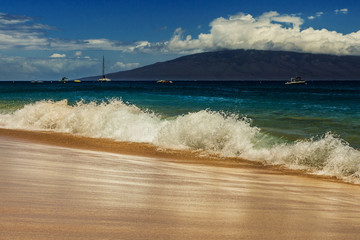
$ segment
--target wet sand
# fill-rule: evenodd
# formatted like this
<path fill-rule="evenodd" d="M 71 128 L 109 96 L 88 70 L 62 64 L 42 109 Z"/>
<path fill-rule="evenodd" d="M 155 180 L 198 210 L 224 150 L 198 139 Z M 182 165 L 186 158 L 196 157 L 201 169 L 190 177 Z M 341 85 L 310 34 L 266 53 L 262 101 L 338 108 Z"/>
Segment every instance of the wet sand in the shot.
<path fill-rule="evenodd" d="M 1 129 L 0 134 L 0 239 L 358 239 L 360 232 L 360 186 L 342 183 L 327 179 L 308 177 L 274 168 L 268 168 L 256 163 L 231 159 L 204 158 L 191 152 L 175 151 L 167 151 L 145 144 L 118 143 L 108 140 L 80 138 L 63 134 L 26 132 Z"/>

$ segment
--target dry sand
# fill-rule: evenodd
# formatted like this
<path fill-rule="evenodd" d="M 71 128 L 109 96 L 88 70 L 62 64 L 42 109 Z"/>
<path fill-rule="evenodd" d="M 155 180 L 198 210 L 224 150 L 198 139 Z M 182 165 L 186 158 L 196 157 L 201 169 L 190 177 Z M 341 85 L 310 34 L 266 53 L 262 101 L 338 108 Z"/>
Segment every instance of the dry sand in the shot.
<path fill-rule="evenodd" d="M 62 134 L 19 131 L 0 129 L 0 239 L 359 239 L 360 229 L 360 189 L 358 185 L 346 184 L 330 179 L 303 176 L 300 172 L 281 170 L 238 159 L 202 158 L 191 152 L 162 150 L 150 145 L 129 143 L 117 143 L 111 140 L 83 138 Z"/>

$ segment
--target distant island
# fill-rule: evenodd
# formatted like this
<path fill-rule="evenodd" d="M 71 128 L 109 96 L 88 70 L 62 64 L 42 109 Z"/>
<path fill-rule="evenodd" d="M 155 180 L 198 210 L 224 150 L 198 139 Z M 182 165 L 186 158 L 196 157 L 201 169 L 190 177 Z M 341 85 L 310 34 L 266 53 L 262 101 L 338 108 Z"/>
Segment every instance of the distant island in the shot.
<path fill-rule="evenodd" d="M 115 80 L 157 80 L 161 79 L 172 80 L 284 80 L 297 75 L 302 77 L 307 80 L 360 80 L 360 56 L 342 56 L 281 51 L 245 50 L 223 50 L 225 51 L 208 52 L 189 55 L 181 57 L 168 61 L 160 62 L 131 70 L 111 73 L 107 74 L 108 77 Z M 85 77 L 81 80 L 97 80 L 99 76 Z"/>

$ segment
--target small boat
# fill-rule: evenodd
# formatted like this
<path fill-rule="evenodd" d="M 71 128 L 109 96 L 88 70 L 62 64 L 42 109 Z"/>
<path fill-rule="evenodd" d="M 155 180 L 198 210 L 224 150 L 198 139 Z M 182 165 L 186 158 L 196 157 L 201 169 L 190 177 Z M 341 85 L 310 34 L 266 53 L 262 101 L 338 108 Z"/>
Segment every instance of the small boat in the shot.
<path fill-rule="evenodd" d="M 42 82 L 44 81 L 34 80 L 32 81 L 31 82 L 31 83 L 36 84 L 44 83 Z"/>
<path fill-rule="evenodd" d="M 166 83 L 164 84 L 174 83 L 172 81 L 164 80 L 159 80 L 155 83 Z"/>
<path fill-rule="evenodd" d="M 285 84 L 306 84 L 306 81 L 301 79 L 301 77 L 297 77 L 295 78 L 291 78 L 290 81 L 286 82 Z"/>
<path fill-rule="evenodd" d="M 100 78 L 99 77 L 98 82 L 109 82 L 112 80 L 108 78 L 105 76 L 105 68 L 104 55 L 103 57 L 102 72 L 102 78 Z"/>
<path fill-rule="evenodd" d="M 81 80 L 74 80 L 74 83 L 81 83 Z"/>
<path fill-rule="evenodd" d="M 68 82 L 68 78 L 67 77 L 63 77 L 60 81 L 59 79 L 59 82 L 66 83 Z"/>

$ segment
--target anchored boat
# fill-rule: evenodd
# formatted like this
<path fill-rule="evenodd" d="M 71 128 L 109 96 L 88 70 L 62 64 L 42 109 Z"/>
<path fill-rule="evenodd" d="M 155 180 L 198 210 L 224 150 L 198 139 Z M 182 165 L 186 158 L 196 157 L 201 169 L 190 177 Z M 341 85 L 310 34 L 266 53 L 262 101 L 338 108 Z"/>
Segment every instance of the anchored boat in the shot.
<path fill-rule="evenodd" d="M 291 78 L 290 81 L 286 82 L 285 84 L 306 84 L 306 81 L 304 80 L 302 80 L 302 78 L 298 76 L 299 77 L 293 78 Z"/>
<path fill-rule="evenodd" d="M 158 80 L 157 83 L 166 83 L 164 84 L 174 83 L 172 81 L 164 80 Z"/>
<path fill-rule="evenodd" d="M 103 59 L 102 72 L 102 78 L 100 78 L 99 77 L 98 82 L 109 82 L 112 80 L 108 78 L 105 76 L 105 64 L 104 57 L 103 55 Z"/>
<path fill-rule="evenodd" d="M 66 83 L 68 82 L 68 78 L 67 77 L 63 77 L 60 81 L 59 79 L 59 82 Z"/>

